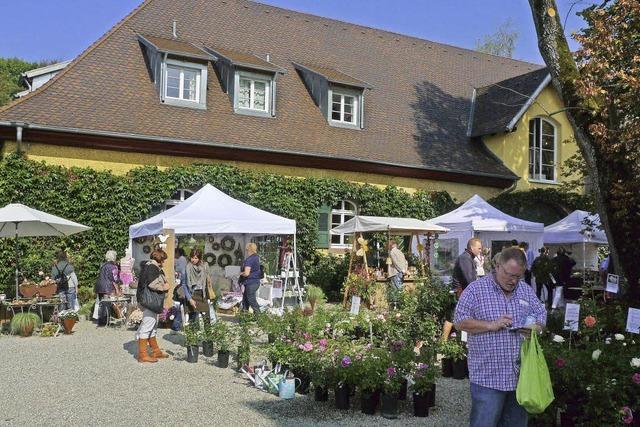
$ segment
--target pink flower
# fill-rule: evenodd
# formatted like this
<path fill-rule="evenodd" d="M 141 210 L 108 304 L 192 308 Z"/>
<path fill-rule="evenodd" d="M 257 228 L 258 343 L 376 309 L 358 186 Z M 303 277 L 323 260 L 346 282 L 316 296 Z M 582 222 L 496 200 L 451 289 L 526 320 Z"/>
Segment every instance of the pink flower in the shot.
<path fill-rule="evenodd" d="M 587 327 L 592 328 L 595 326 L 596 322 L 596 318 L 593 316 L 588 316 L 584 318 L 583 322 Z"/>
<path fill-rule="evenodd" d="M 298 347 L 298 349 L 303 350 L 304 350 L 304 346 L 303 344 L 299 344 Z"/>
<path fill-rule="evenodd" d="M 311 335 L 309 333 L 305 332 L 303 335 L 303 337 L 307 340 L 311 339 Z"/>
<path fill-rule="evenodd" d="M 302 349 L 307 352 L 311 351 L 313 348 L 313 347 L 312 343 L 308 342 L 306 342 L 303 346 L 303 348 Z"/>
<path fill-rule="evenodd" d="M 328 344 L 328 340 L 326 339 L 320 339 L 319 341 L 319 345 L 322 346 L 326 347 Z"/>
<path fill-rule="evenodd" d="M 326 351 L 326 347 L 321 345 L 318 348 L 318 352 L 323 353 Z"/>
<path fill-rule="evenodd" d="M 387 376 L 390 378 L 394 377 L 396 373 L 396 369 L 393 367 L 391 367 L 387 369 Z"/>
<path fill-rule="evenodd" d="M 563 367 L 567 364 L 566 363 L 563 359 L 557 359 L 556 362 L 555 362 L 558 367 Z"/>
<path fill-rule="evenodd" d="M 633 383 L 634 382 L 636 384 L 640 384 L 640 372 L 636 373 L 632 376 Z"/>
<path fill-rule="evenodd" d="M 363 355 L 361 354 L 357 354 L 356 356 L 356 360 L 361 360 L 363 359 Z"/>
<path fill-rule="evenodd" d="M 620 413 L 622 416 L 622 421 L 626 424 L 630 424 L 632 423 L 634 418 L 632 410 L 627 406 L 625 406 L 621 408 Z"/>

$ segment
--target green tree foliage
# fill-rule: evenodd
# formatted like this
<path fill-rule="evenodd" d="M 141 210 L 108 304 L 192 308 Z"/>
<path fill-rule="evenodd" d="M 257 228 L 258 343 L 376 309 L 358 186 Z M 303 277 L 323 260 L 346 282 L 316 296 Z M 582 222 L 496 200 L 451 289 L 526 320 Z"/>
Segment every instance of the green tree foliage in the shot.
<path fill-rule="evenodd" d="M 5 104 L 12 100 L 16 93 L 25 89 L 20 83 L 20 79 L 21 73 L 56 62 L 57 61 L 50 61 L 30 62 L 22 60 L 18 58 L 0 58 L 0 106 Z"/>
<path fill-rule="evenodd" d="M 298 247 L 303 258 L 308 261 L 316 261 L 317 209 L 323 203 L 333 204 L 343 199 L 355 200 L 363 214 L 403 216 L 425 219 L 442 214 L 453 208 L 453 201 L 447 193 L 418 191 L 412 195 L 394 187 L 379 188 L 369 185 L 360 185 L 335 179 L 305 178 L 293 178 L 244 170 L 226 165 L 201 165 L 179 166 L 160 171 L 155 167 L 147 166 L 131 170 L 125 177 L 87 168 L 65 168 L 27 160 L 13 153 L 0 161 L 0 206 L 17 202 L 93 227 L 90 231 L 65 238 L 20 238 L 21 264 L 26 277 L 35 278 L 40 269 L 49 274 L 56 249 L 66 248 L 78 272 L 81 286 L 93 286 L 105 252 L 110 249 L 118 250 L 121 255 L 128 242 L 128 227 L 150 216 L 154 208 L 162 205 L 178 188 L 198 189 L 208 182 L 231 196 L 261 209 L 297 220 Z M 13 239 L 1 239 L 0 247 L 0 291 L 11 291 L 15 259 Z"/>
<path fill-rule="evenodd" d="M 486 35 L 480 40 L 476 42 L 475 50 L 481 52 L 511 58 L 515 49 L 519 34 L 517 30 L 513 29 L 513 22 L 509 18 L 492 34 Z"/>

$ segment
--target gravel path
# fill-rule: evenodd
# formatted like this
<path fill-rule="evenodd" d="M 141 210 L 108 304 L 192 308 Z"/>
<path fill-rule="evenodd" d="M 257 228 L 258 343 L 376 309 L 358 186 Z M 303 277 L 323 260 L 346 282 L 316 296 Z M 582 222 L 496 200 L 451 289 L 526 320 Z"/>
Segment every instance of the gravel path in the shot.
<path fill-rule="evenodd" d="M 31 337 L 27 338 L 0 336 L 0 425 L 129 425 L 188 425 L 261 426 L 338 425 L 361 426 L 378 425 L 467 426 L 470 407 L 468 382 L 442 378 L 438 381 L 436 404 L 428 418 L 414 418 L 410 400 L 402 402 L 400 419 L 387 420 L 378 415 L 368 416 L 360 413 L 358 401 L 352 402 L 352 411 L 334 410 L 332 395 L 329 402 L 313 402 L 313 396 L 297 396 L 293 401 L 285 401 L 249 386 L 249 381 L 231 369 L 220 369 L 214 365 L 214 359 L 201 357 L 197 365 L 185 362 L 186 351 L 180 344 L 182 338 L 163 330 L 159 331 L 159 344 L 173 357 L 154 364 L 139 364 L 135 359 L 136 345 L 133 331 L 97 328 L 90 321 L 77 324 L 73 335 L 54 338 Z M 188 408 L 181 401 L 192 402 Z"/>

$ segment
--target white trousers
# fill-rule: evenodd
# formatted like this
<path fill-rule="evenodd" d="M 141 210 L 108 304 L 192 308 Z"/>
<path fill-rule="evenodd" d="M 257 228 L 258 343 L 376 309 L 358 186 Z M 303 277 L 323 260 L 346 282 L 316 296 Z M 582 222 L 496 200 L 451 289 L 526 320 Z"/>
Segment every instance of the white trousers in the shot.
<path fill-rule="evenodd" d="M 136 333 L 136 340 L 147 339 L 151 337 L 155 337 L 157 333 L 157 319 L 159 315 L 148 309 L 144 308 L 143 313 L 143 317 L 139 327 Z"/>

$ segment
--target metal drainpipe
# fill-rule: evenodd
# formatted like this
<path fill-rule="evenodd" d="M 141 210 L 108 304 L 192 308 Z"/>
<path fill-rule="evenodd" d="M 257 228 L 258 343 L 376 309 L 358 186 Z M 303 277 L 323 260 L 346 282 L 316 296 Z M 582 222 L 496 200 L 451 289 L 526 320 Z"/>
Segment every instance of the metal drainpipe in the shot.
<path fill-rule="evenodd" d="M 17 144 L 16 151 L 17 154 L 22 154 L 22 143 L 23 127 L 17 124 L 16 129 L 16 140 Z"/>

